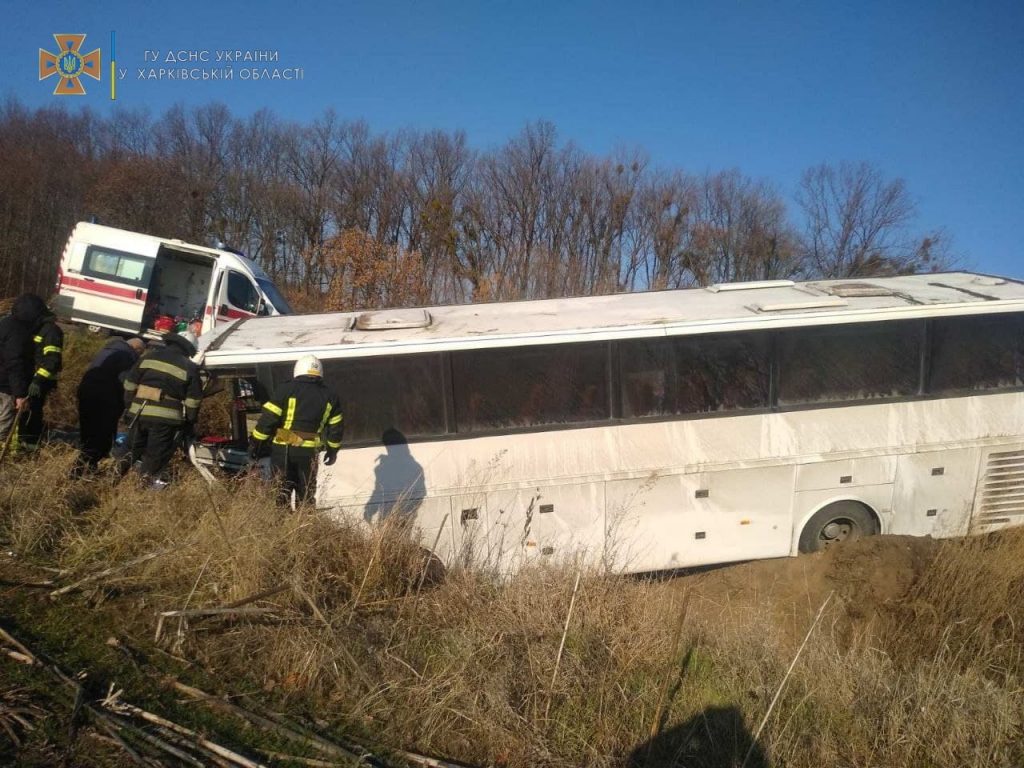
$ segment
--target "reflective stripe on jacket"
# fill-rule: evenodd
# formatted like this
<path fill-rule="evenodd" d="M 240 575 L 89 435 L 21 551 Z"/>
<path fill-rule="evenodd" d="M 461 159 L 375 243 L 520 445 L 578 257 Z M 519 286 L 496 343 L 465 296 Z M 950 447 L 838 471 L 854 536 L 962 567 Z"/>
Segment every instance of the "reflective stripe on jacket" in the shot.
<path fill-rule="evenodd" d="M 62 368 L 62 358 L 64 339 L 64 333 L 51 317 L 44 321 L 33 337 L 35 365 L 34 376 L 40 383 L 56 381 Z"/>
<path fill-rule="evenodd" d="M 331 449 L 340 448 L 343 434 L 343 418 L 338 397 L 318 376 L 301 376 L 280 386 L 271 399 L 264 403 L 260 417 L 252 433 L 252 437 L 257 440 L 273 439 L 275 444 L 318 449 L 322 444 Z"/>
<path fill-rule="evenodd" d="M 168 346 L 149 351 L 131 368 L 124 380 L 125 404 L 131 414 L 140 414 L 144 417 L 177 423 L 185 420 L 195 423 L 202 398 L 202 386 L 198 366 L 175 346 Z"/>

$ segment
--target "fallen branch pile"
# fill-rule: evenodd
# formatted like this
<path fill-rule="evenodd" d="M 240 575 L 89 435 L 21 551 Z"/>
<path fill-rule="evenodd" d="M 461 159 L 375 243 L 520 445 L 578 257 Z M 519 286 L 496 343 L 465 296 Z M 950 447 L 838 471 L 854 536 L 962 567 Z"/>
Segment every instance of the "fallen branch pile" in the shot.
<path fill-rule="evenodd" d="M 116 745 L 136 764 L 144 766 L 179 764 L 201 767 L 211 765 L 233 768 L 265 768 L 266 763 L 230 748 L 195 730 L 128 702 L 113 683 L 108 683 L 106 696 L 90 701 L 82 684 L 88 677 L 83 673 L 74 678 L 65 673 L 57 664 L 41 656 L 4 629 L 0 627 L 0 652 L 13 660 L 40 670 L 52 677 L 72 698 L 71 728 L 73 733 L 80 716 L 88 717 L 97 729 L 106 734 L 104 740 Z M 284 741 L 303 751 L 314 751 L 320 757 L 310 757 L 256 749 L 272 761 L 311 766 L 365 766 L 369 768 L 391 768 L 402 765 L 414 765 L 426 768 L 467 768 L 458 764 L 409 752 L 397 752 L 398 762 L 383 759 L 355 743 L 340 744 L 272 712 L 257 712 L 169 677 L 162 677 L 154 670 L 145 670 L 163 685 L 213 709 L 233 715 L 266 734 L 273 735 L 278 743 Z M 137 668 L 142 668 L 144 661 L 143 653 L 112 637 L 107 644 L 123 651 Z"/>

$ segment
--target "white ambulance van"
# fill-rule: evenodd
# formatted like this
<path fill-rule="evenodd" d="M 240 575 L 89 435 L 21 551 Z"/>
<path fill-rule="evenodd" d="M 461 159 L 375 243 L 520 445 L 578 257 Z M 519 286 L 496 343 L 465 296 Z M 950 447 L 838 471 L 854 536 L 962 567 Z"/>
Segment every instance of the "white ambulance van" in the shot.
<path fill-rule="evenodd" d="M 198 334 L 239 318 L 288 314 L 292 311 L 279 291 L 256 263 L 240 253 L 83 222 L 76 225 L 64 249 L 58 273 L 54 309 L 58 316 L 89 326 L 153 336 L 187 326 Z"/>

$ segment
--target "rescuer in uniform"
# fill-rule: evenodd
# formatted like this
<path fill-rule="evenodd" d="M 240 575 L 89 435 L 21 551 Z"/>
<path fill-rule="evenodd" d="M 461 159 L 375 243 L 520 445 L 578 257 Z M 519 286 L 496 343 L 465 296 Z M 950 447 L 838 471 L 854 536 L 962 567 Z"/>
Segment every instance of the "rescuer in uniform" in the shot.
<path fill-rule="evenodd" d="M 43 414 L 46 400 L 56 387 L 62 364 L 64 333 L 57 324 L 53 314 L 44 304 L 32 339 L 34 355 L 34 372 L 27 391 L 27 406 L 20 418 L 18 429 L 18 441 L 20 449 L 30 453 L 38 450 L 43 430 Z"/>
<path fill-rule="evenodd" d="M 124 394 L 123 381 L 126 375 L 146 349 L 145 341 L 137 337 L 126 339 L 114 335 L 92 359 L 77 390 L 81 448 L 75 469 L 76 474 L 89 474 L 95 472 L 100 461 L 109 455 L 117 432 L 118 421 L 124 408 Z"/>
<path fill-rule="evenodd" d="M 250 455 L 254 460 L 264 454 L 267 443 L 271 443 L 270 455 L 273 468 L 282 479 L 282 496 L 285 503 L 289 502 L 293 489 L 299 502 L 306 498 L 314 461 L 319 450 L 325 448 L 324 465 L 333 465 L 341 445 L 343 425 L 339 398 L 324 384 L 322 363 L 314 355 L 305 355 L 295 363 L 292 380 L 282 385 L 263 406 L 262 413 L 252 433 Z"/>
<path fill-rule="evenodd" d="M 28 293 L 16 298 L 9 315 L 0 320 L 0 446 L 5 444 L 9 434 L 15 427 L 17 410 L 28 405 L 29 390 L 34 379 L 33 335 L 46 311 L 45 302 L 37 295 Z"/>
<path fill-rule="evenodd" d="M 129 436 L 129 457 L 122 469 L 127 470 L 135 462 L 141 460 L 141 474 L 155 490 L 167 485 L 160 475 L 170 460 L 181 436 L 190 434 L 197 420 L 202 397 L 202 386 L 198 367 L 190 358 L 196 354 L 196 337 L 189 331 L 165 335 L 165 346 L 148 351 L 131 369 L 124 380 L 124 395 L 128 421 L 131 425 Z"/>

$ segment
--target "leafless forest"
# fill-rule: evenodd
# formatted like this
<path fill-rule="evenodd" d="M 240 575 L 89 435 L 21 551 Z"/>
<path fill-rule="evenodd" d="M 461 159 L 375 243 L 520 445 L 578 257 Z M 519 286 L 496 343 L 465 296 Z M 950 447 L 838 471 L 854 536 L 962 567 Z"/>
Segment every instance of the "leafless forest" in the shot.
<path fill-rule="evenodd" d="M 941 269 L 953 262 L 952 250 L 942 230 L 920 228 L 913 198 L 905 183 L 868 164 L 822 164 L 805 170 L 796 189 L 783 189 L 732 169 L 700 174 L 655 165 L 639 148 L 596 157 L 563 138 L 549 122 L 530 123 L 500 147 L 478 148 L 462 132 L 416 131 L 374 134 L 366 124 L 327 112 L 309 123 L 288 122 L 268 110 L 236 117 L 223 105 L 213 104 L 190 110 L 177 107 L 159 116 L 124 110 L 107 117 L 55 107 L 35 110 L 9 100 L 0 111 L 0 297 L 28 290 L 50 294 L 61 248 L 74 222 L 95 216 L 101 223 L 206 244 L 221 241 L 253 255 L 301 308 L 348 308 L 589 294 L 706 284 L 710 282 L 807 276 L 857 276 Z"/>

